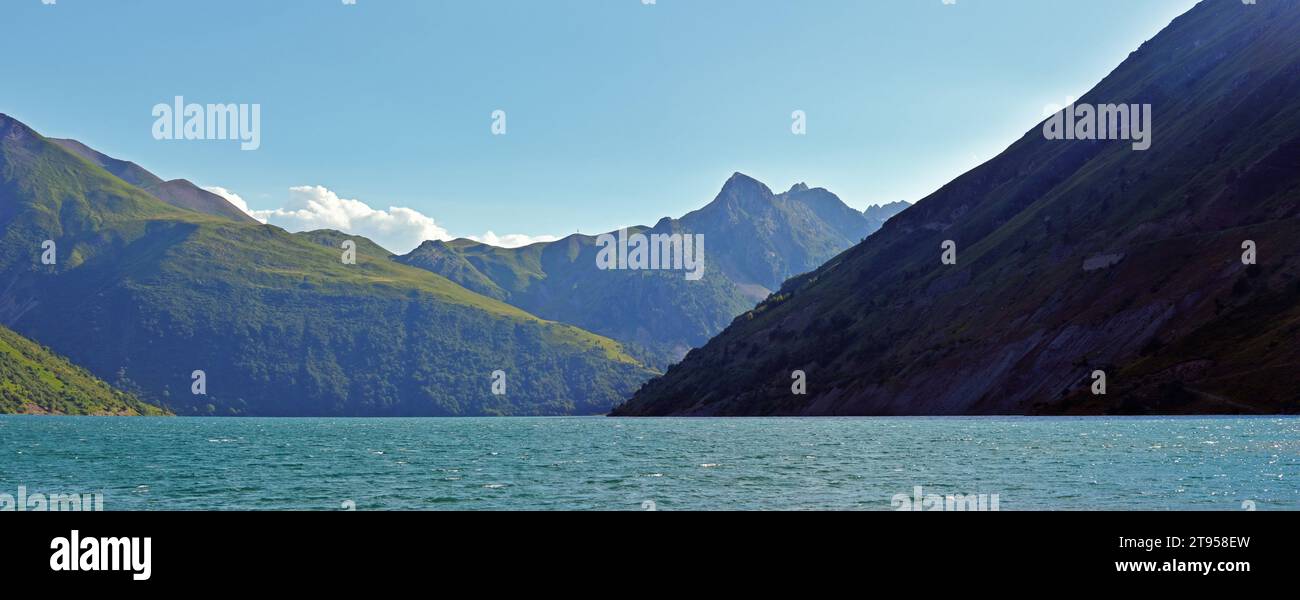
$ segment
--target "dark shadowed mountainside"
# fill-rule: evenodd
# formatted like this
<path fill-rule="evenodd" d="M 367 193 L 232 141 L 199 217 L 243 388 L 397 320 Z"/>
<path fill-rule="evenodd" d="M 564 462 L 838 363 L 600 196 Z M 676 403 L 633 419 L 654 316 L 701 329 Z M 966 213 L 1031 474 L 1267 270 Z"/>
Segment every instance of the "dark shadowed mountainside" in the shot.
<path fill-rule="evenodd" d="M 1151 149 L 1137 152 L 1129 141 L 1050 140 L 1036 127 L 994 159 L 961 176 L 888 222 L 882 230 L 815 271 L 788 281 L 778 292 L 616 410 L 619 415 L 884 415 L 1174 413 L 1292 413 L 1300 411 L 1300 79 L 1300 3 L 1211 0 L 1198 5 L 1138 49 L 1079 102 L 1083 104 L 1150 103 L 1154 112 Z M 941 245 L 948 239 L 957 245 L 957 265 L 941 265 Z M 807 395 L 791 393 L 795 370 L 806 373 Z M 1106 373 L 1106 395 L 1092 393 L 1095 370 Z M 1247 241 L 1258 247 L 1257 265 L 1242 261 Z"/>

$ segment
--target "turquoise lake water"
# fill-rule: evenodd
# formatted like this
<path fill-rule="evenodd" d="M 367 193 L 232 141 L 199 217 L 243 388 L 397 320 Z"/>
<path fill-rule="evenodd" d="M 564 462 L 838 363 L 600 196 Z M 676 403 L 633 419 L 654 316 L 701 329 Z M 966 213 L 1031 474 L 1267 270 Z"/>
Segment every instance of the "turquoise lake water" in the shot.
<path fill-rule="evenodd" d="M 921 486 L 924 494 L 997 494 L 1000 510 L 1058 509 L 1241 510 L 1251 502 L 1259 510 L 1300 509 L 1300 418 L 886 418 L 758 419 L 469 418 L 465 419 L 296 419 L 0 417 L 0 494 L 37 493 L 102 493 L 106 510 L 212 510 L 241 509 L 338 510 L 355 504 L 356 510 L 553 510 L 557 509 L 656 510 L 817 509 L 892 510 L 891 498 Z"/>

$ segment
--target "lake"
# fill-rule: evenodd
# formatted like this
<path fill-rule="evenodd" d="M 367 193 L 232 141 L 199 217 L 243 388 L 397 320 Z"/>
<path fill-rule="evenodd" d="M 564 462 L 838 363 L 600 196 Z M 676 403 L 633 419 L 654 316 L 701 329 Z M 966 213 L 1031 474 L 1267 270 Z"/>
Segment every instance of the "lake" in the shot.
<path fill-rule="evenodd" d="M 296 418 L 121 418 L 0 416 L 0 494 L 85 494 L 102 493 L 106 510 L 555 510 L 560 509 L 655 510 L 894 510 L 898 494 L 912 499 L 920 494 L 995 496 L 1000 510 L 1187 509 L 1242 510 L 1300 509 L 1300 418 L 875 418 L 669 419 L 555 418 L 374 419 Z"/>

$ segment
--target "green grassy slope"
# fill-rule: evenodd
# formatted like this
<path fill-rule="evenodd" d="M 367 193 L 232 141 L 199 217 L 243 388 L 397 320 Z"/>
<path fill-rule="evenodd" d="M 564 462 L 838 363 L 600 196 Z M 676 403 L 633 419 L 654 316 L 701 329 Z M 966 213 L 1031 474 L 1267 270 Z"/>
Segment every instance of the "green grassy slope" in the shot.
<path fill-rule="evenodd" d="M 156 416 L 166 414 L 161 409 L 147 404 L 126 393 L 114 389 L 103 381 L 7 328 L 0 326 L 0 414 L 18 414 Z"/>
<path fill-rule="evenodd" d="M 54 143 L 89 162 L 102 168 L 118 178 L 144 191 L 170 205 L 211 215 L 220 216 L 247 223 L 254 223 L 254 219 L 223 198 L 200 188 L 189 181 L 181 179 L 165 181 L 135 163 L 110 157 L 76 140 L 66 139 L 49 139 Z"/>
<path fill-rule="evenodd" d="M 359 415 L 587 414 L 604 412 L 650 373 L 613 341 L 573 327 L 541 320 L 515 307 L 472 292 L 427 271 L 398 264 L 373 243 L 359 238 L 357 265 L 342 264 L 342 250 L 324 233 L 292 235 L 279 229 L 173 208 L 55 145 L 14 120 L 0 116 L 0 270 L 8 284 L 0 293 L 0 321 L 64 354 L 101 377 L 119 377 L 144 397 L 182 414 Z M 40 265 L 40 243 L 47 239 L 58 241 L 58 266 Z M 196 369 L 207 373 L 207 396 L 192 395 L 190 375 Z M 491 395 L 491 372 L 507 372 L 507 395 Z"/>
<path fill-rule="evenodd" d="M 1127 141 L 1048 141 L 1037 127 L 994 159 L 955 180 L 890 221 L 880 232 L 811 273 L 788 281 L 782 290 L 636 395 L 618 414 L 769 414 L 1215 413 L 1300 411 L 1300 285 L 1300 124 L 1300 4 L 1208 0 L 1174 21 L 1079 101 L 1083 103 L 1152 103 L 1155 113 L 1152 149 L 1135 153 Z M 1088 389 L 1094 369 L 1108 372 L 1108 395 L 1093 397 Z M 947 239 L 959 244 L 958 266 L 940 264 L 940 244 Z M 1249 268 L 1240 261 L 1244 240 L 1257 241 L 1260 264 Z M 791 394 L 793 370 L 807 373 L 808 395 Z"/>

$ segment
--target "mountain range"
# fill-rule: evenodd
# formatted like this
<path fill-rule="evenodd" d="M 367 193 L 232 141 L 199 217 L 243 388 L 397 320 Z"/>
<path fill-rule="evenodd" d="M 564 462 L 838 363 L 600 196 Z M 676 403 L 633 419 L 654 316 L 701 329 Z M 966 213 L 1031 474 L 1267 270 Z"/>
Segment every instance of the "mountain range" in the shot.
<path fill-rule="evenodd" d="M 918 202 L 853 210 L 828 190 L 798 184 L 782 194 L 738 172 L 703 209 L 628 230 L 629 234 L 697 234 L 704 238 L 704 276 L 696 282 L 679 271 L 600 269 L 598 237 L 581 235 L 509 250 L 468 240 L 430 241 L 400 257 L 363 237 L 329 230 L 295 233 L 259 223 L 231 203 L 184 180 L 168 180 L 74 140 L 46 138 L 8 115 L 0 120 L 0 412 L 289 416 L 600 415 L 663 416 L 1300 413 L 1300 237 L 1300 4 L 1245 5 L 1227 0 L 1201 2 L 1141 47 L 1077 102 L 1078 106 L 1153 106 L 1149 149 L 1122 139 L 1054 139 L 1037 126 L 1001 153 Z"/>
<path fill-rule="evenodd" d="M 716 333 L 789 277 L 812 268 L 870 234 L 907 203 L 857 212 L 828 191 L 799 184 L 781 195 L 737 172 L 705 208 L 633 232 L 691 232 L 707 238 L 705 277 L 691 282 L 676 271 L 598 270 L 596 237 L 576 235 L 557 241 L 508 250 L 466 240 L 432 241 L 401 257 L 364 238 L 327 230 L 292 234 L 254 220 L 240 209 L 185 180 L 166 181 L 133 162 L 117 159 L 72 139 L 47 139 L 15 119 L 0 114 L 0 271 L 7 281 L 0 293 L 0 322 L 48 346 L 104 380 L 177 414 L 390 416 L 599 414 L 607 412 L 649 377 Z M 356 264 L 343 264 L 343 243 L 355 243 Z M 55 264 L 42 264 L 46 243 L 54 243 Z M 504 375 L 505 394 L 492 393 L 498 374 Z M 196 376 L 203 379 L 202 394 L 191 387 Z"/>
<path fill-rule="evenodd" d="M 860 415 L 1300 413 L 1300 104 L 1300 4 L 1206 1 L 1176 19 L 1079 100 L 1079 105 L 1146 104 L 1153 106 L 1152 146 L 1141 152 L 1126 140 L 1053 140 L 1036 127 L 992 160 L 964 174 L 892 219 L 879 232 L 811 272 L 796 277 L 614 411 L 618 415 Z M 951 249 L 955 265 L 942 260 Z"/>
<path fill-rule="evenodd" d="M 678 219 L 664 218 L 654 225 L 628 228 L 628 234 L 688 234 L 704 236 L 705 274 L 699 281 L 687 281 L 680 270 L 603 270 L 597 269 L 598 237 L 576 234 L 557 241 L 507 249 L 467 240 L 431 241 L 395 260 L 440 274 L 473 291 L 506 302 L 541 317 L 575 325 L 623 343 L 634 354 L 657 369 L 668 366 L 722 330 L 730 321 L 762 300 L 788 278 L 811 270 L 879 229 L 882 223 L 908 206 L 905 201 L 868 209 L 866 215 L 848 206 L 828 190 L 799 184 L 779 195 L 752 177 L 737 173 L 728 180 L 711 203 Z"/>
<path fill-rule="evenodd" d="M 234 208 L 184 182 L 164 182 L 138 166 L 110 158 L 74 142 L 49 140 L 11 117 L 0 115 L 0 318 L 0 322 L 59 353 L 103 379 L 179 414 L 392 416 L 600 414 L 606 411 L 653 373 L 613 341 L 569 325 L 544 320 L 502 302 L 472 292 L 436 274 L 399 264 L 368 240 L 327 232 L 294 235 L 229 211 Z M 343 240 L 356 242 L 355 264 L 344 264 Z M 42 262 L 50 242 L 57 264 Z M 194 394 L 196 377 L 203 380 L 206 394 Z"/>

